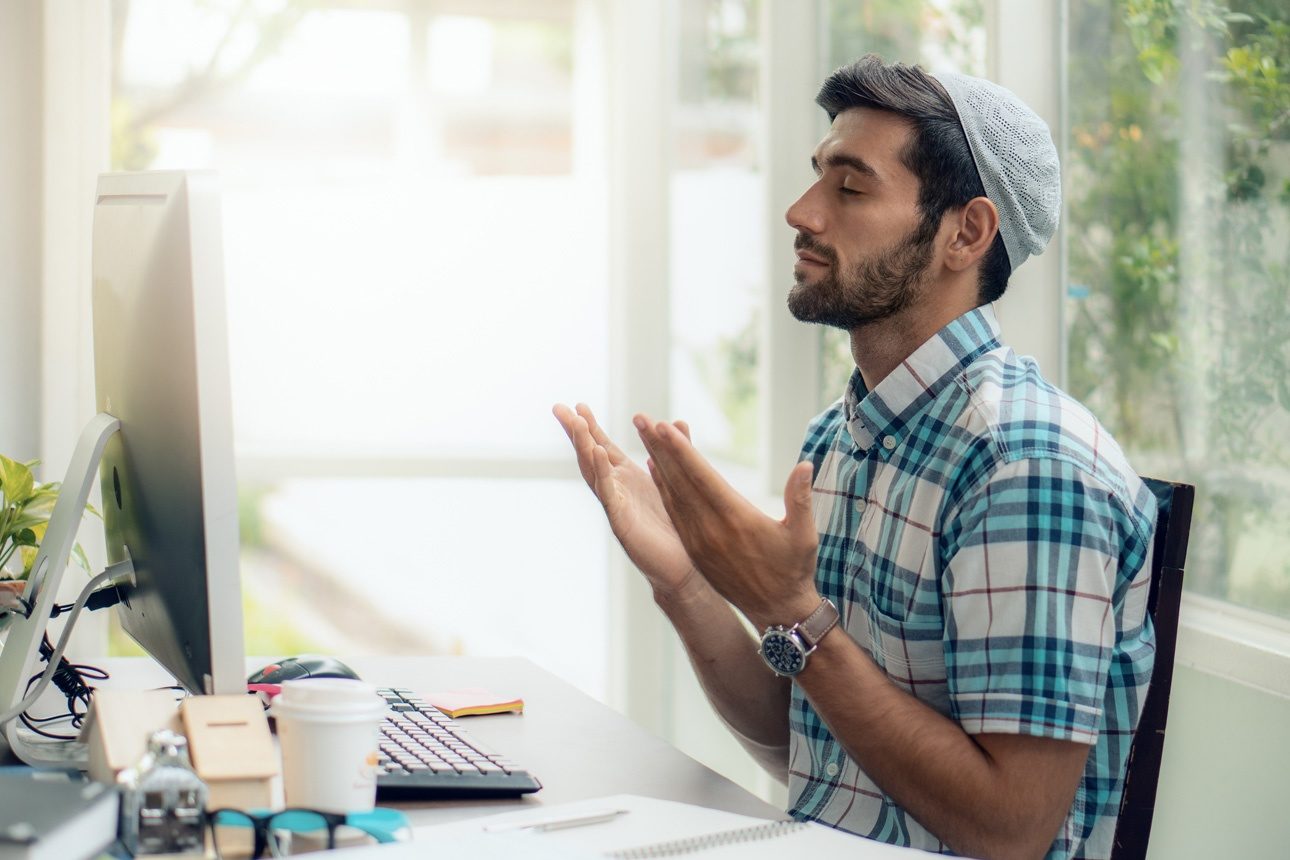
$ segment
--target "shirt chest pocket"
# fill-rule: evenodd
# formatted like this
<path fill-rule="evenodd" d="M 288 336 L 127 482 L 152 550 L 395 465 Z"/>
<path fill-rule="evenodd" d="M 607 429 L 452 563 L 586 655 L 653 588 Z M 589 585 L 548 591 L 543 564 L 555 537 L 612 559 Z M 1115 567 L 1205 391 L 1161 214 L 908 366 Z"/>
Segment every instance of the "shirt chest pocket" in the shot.
<path fill-rule="evenodd" d="M 871 505 L 862 518 L 856 535 L 847 578 L 853 591 L 852 598 L 869 603 L 885 616 L 898 622 L 929 618 L 940 620 L 939 590 L 935 577 L 934 541 L 929 530 L 892 515 L 883 515 Z"/>

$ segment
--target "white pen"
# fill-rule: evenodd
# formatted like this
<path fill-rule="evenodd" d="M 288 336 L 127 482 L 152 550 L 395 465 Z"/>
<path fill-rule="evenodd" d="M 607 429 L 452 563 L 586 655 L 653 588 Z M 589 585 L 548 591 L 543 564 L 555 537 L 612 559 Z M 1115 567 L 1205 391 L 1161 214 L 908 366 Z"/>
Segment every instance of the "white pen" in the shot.
<path fill-rule="evenodd" d="M 597 809 L 575 814 L 520 822 L 490 825 L 484 827 L 485 831 L 492 832 L 526 829 L 541 831 L 547 831 L 596 824 L 609 821 L 629 811 L 625 809 Z"/>

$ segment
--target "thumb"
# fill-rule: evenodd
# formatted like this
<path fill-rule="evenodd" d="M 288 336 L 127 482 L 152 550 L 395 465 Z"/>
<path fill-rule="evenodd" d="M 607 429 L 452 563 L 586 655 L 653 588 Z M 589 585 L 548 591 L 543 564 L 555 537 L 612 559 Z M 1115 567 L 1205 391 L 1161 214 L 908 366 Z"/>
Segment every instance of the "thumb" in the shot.
<path fill-rule="evenodd" d="M 808 460 L 797 464 L 790 473 L 785 488 L 784 496 L 785 508 L 785 522 L 792 529 L 807 528 L 814 534 L 814 527 L 812 503 L 812 490 L 813 464 Z"/>

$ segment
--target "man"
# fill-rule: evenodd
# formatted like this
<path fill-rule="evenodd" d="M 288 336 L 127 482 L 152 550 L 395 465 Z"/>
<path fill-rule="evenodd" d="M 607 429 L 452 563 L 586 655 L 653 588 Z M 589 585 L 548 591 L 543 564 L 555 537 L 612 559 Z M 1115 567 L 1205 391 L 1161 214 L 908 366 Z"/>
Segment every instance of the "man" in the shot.
<path fill-rule="evenodd" d="M 1108 857 L 1128 751 L 1154 656 L 1154 637 L 1145 612 L 1155 503 L 1104 429 L 1080 405 L 1042 380 L 1034 363 L 1002 346 L 991 306 L 1016 266 L 1045 247 L 1060 209 L 1058 160 L 1046 126 L 1012 94 L 986 81 L 957 75 L 939 76 L 870 56 L 831 75 L 816 98 L 833 122 L 811 159 L 818 179 L 787 212 L 799 257 L 787 305 L 798 319 L 846 328 L 857 368 L 842 399 L 811 422 L 800 462 L 787 479 L 784 520 L 771 520 L 735 493 L 689 444 L 687 427 L 635 417 L 649 459 L 647 474 L 609 440 L 586 406 L 555 408 L 616 536 L 653 587 L 656 600 L 680 635 L 711 702 L 740 741 L 789 786 L 790 813 L 888 842 L 979 857 Z M 734 610 L 764 632 L 759 649 Z"/>

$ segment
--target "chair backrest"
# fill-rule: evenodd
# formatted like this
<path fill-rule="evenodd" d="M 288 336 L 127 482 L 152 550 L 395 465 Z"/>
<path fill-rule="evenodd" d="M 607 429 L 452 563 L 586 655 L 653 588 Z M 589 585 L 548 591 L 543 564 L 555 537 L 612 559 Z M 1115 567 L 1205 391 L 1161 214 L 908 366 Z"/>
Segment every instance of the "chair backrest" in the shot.
<path fill-rule="evenodd" d="M 1156 638 L 1156 653 L 1149 688 L 1130 750 L 1124 787 L 1111 856 L 1112 860 L 1142 860 L 1146 857 L 1153 816 L 1162 756 L 1173 670 L 1183 576 L 1195 491 L 1190 485 L 1143 478 L 1158 501 L 1158 519 L 1154 539 L 1148 612 L 1153 620 Z"/>

